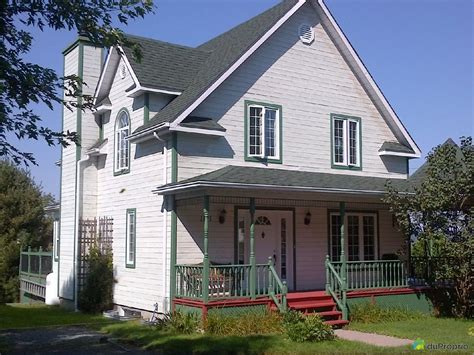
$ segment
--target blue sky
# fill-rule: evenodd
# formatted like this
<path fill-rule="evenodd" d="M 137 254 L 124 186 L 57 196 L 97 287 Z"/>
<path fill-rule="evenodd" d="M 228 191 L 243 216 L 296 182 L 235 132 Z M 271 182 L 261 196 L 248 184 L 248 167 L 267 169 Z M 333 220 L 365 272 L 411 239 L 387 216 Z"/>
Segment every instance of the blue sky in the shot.
<path fill-rule="evenodd" d="M 389 101 L 425 155 L 433 147 L 451 137 L 456 141 L 463 135 L 474 135 L 473 88 L 474 84 L 473 61 L 474 33 L 473 22 L 474 2 L 470 0 L 326 0 L 326 3 Z M 275 4 L 279 0 L 155 0 L 157 7 L 155 14 L 129 24 L 128 28 L 123 28 L 126 32 L 180 44 L 194 46 L 250 18 Z M 32 31 L 35 39 L 27 59 L 35 63 L 49 67 L 61 74 L 63 65 L 61 51 L 76 38 L 72 32 L 56 32 L 48 30 L 44 32 Z M 19 145 L 26 151 L 34 152 L 40 166 L 31 167 L 32 174 L 46 191 L 59 196 L 59 169 L 54 164 L 60 157 L 60 147 L 47 147 L 45 142 L 27 141 Z M 42 106 L 36 106 L 36 110 L 42 115 L 44 123 L 53 129 L 60 130 L 61 109 L 58 105 L 53 112 Z M 412 160 L 410 166 L 412 171 L 423 163 L 423 159 Z"/>

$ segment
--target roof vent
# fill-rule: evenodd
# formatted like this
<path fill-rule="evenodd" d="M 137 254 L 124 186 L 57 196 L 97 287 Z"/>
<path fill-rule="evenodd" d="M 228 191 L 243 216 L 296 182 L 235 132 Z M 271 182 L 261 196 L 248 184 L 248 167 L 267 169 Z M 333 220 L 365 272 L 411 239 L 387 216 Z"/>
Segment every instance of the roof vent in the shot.
<path fill-rule="evenodd" d="M 312 27 L 308 24 L 304 23 L 305 24 L 301 24 L 299 28 L 299 36 L 302 42 L 306 44 L 309 44 L 313 42 L 314 40 L 314 31 Z"/>
<path fill-rule="evenodd" d="M 127 73 L 127 69 L 125 65 L 126 64 L 122 64 L 119 71 L 121 79 L 124 79 L 126 77 Z"/>

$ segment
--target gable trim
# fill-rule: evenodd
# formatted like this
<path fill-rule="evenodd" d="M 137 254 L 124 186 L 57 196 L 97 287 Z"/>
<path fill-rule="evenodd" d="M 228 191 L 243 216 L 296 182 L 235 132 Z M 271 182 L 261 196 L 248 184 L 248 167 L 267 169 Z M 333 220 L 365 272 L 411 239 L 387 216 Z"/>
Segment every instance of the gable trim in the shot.
<path fill-rule="evenodd" d="M 306 0 L 298 0 L 297 4 L 292 8 L 281 18 L 255 43 L 228 69 L 206 90 L 172 122 L 171 121 L 170 127 L 176 127 L 199 105 L 213 92 L 243 63 L 275 32 L 300 8 L 306 3 Z"/>
<path fill-rule="evenodd" d="M 370 86 L 374 91 L 376 95 L 383 107 L 388 113 L 393 121 L 409 144 L 415 153 L 413 156 L 417 158 L 421 157 L 421 150 L 410 135 L 397 115 L 385 97 L 362 61 L 338 24 L 325 4 L 323 0 L 311 0 L 314 7 L 316 2 L 322 10 L 324 14 L 329 21 L 329 23 L 333 28 L 346 48 L 359 69 Z"/>

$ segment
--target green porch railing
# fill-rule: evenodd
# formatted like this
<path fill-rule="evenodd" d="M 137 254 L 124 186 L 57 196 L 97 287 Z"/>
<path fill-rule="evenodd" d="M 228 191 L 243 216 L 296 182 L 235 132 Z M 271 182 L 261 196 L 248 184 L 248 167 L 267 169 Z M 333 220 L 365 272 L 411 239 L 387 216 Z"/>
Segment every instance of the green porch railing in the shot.
<path fill-rule="evenodd" d="M 342 263 L 332 263 L 329 258 L 329 256 L 326 256 L 325 267 L 326 265 L 326 292 L 332 296 L 342 313 L 344 320 L 347 320 L 348 315 L 347 302 L 347 287 L 346 283 L 341 275 L 342 267 Z"/>
<path fill-rule="evenodd" d="M 263 296 L 267 296 L 272 298 L 280 310 L 286 310 L 286 302 L 287 288 L 285 283 L 281 281 L 274 267 L 271 258 L 268 264 L 256 264 L 255 290 L 252 289 L 251 274 L 252 269 L 250 264 L 231 265 L 213 265 L 209 266 L 209 273 L 208 282 L 204 282 L 204 265 L 176 265 L 176 297 L 181 298 L 187 298 L 201 300 L 214 300 L 244 298 L 251 298 L 254 294 L 258 297 Z"/>
<path fill-rule="evenodd" d="M 357 290 L 383 288 L 399 288 L 408 286 L 408 278 L 407 269 L 402 261 L 398 260 L 372 260 L 370 261 L 350 261 L 346 262 L 346 284 L 347 290 Z M 330 262 L 333 266 L 334 270 L 340 275 L 342 266 L 342 262 Z"/>
<path fill-rule="evenodd" d="M 19 277 L 20 281 L 20 291 L 40 297 L 45 299 L 46 285 L 46 276 L 52 272 L 52 258 L 53 256 L 51 251 L 43 251 L 41 247 L 36 251 L 32 250 L 29 246 L 27 251 L 21 251 L 20 254 Z"/>

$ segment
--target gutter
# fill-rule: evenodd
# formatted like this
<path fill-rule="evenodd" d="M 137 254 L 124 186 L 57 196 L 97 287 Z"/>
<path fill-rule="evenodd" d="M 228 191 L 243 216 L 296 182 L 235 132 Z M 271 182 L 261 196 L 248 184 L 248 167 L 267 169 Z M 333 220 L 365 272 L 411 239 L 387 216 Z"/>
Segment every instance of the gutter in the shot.
<path fill-rule="evenodd" d="M 175 193 L 194 188 L 203 188 L 224 187 L 234 189 L 243 189 L 247 190 L 256 189 L 269 189 L 282 191 L 295 192 L 303 191 L 304 192 L 340 193 L 345 194 L 360 194 L 381 195 L 385 195 L 387 191 L 373 190 L 356 190 L 337 188 L 322 188 L 299 186 L 286 186 L 276 185 L 254 184 L 220 182 L 197 181 L 178 185 L 158 188 L 152 191 L 160 195 L 166 195 Z M 409 192 L 405 192 L 405 194 L 414 194 Z"/>
<path fill-rule="evenodd" d="M 169 122 L 165 122 L 160 124 L 149 128 L 139 132 L 131 134 L 127 138 L 130 142 L 131 143 L 139 143 L 146 140 L 150 138 L 149 135 L 153 135 L 154 133 L 167 128 L 169 127 Z"/>

